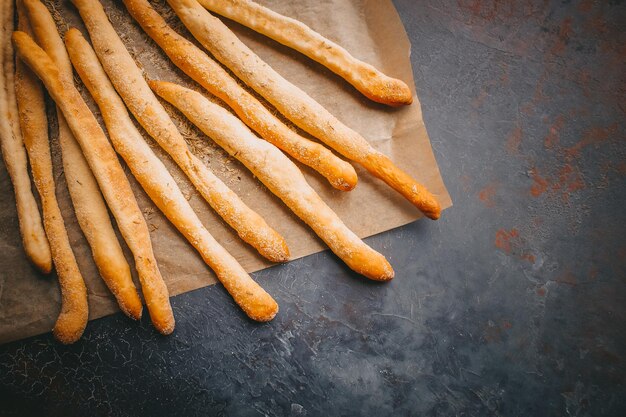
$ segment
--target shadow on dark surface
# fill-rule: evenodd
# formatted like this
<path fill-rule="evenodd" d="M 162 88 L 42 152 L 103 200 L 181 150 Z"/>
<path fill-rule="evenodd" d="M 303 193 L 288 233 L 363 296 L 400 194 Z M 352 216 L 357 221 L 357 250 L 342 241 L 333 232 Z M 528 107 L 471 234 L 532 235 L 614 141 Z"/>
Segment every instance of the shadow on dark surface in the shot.
<path fill-rule="evenodd" d="M 423 220 L 366 240 L 387 256 L 396 269 L 396 278 L 386 285 L 374 284 L 355 276 L 328 251 L 253 274 L 282 307 L 274 322 L 253 324 L 237 308 L 219 284 L 172 298 L 178 325 L 172 337 L 159 337 L 145 316 L 137 326 L 119 314 L 90 323 L 81 342 L 64 348 L 47 335 L 0 346 L 0 415 L 98 416 L 233 415 L 314 415 L 617 416 L 626 414 L 624 390 L 626 297 L 625 184 L 624 34 L 619 25 L 626 20 L 626 8 L 622 2 L 561 2 L 431 1 L 395 0 L 412 42 L 412 61 L 424 117 L 442 173 L 456 204 L 437 222 Z"/>

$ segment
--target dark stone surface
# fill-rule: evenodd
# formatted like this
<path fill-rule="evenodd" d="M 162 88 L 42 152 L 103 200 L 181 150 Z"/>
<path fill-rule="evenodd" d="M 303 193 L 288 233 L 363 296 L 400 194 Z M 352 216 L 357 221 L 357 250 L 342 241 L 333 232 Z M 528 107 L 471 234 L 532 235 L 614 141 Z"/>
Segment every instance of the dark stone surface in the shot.
<path fill-rule="evenodd" d="M 395 0 L 413 45 L 412 57 L 418 90 L 435 153 L 455 204 L 438 222 L 421 221 L 367 240 L 373 247 L 388 255 L 396 270 L 396 280 L 384 285 L 369 283 L 353 274 L 327 252 L 254 274 L 281 305 L 281 313 L 271 324 L 253 324 L 240 314 L 220 285 L 173 298 L 178 330 L 170 337 L 158 336 L 145 318 L 138 327 L 119 314 L 90 323 L 81 341 L 66 348 L 47 335 L 0 346 L 0 415 L 97 416 L 318 415 L 611 416 L 626 415 L 626 398 L 624 386 L 626 338 L 625 141 L 626 8 L 623 1 Z"/>

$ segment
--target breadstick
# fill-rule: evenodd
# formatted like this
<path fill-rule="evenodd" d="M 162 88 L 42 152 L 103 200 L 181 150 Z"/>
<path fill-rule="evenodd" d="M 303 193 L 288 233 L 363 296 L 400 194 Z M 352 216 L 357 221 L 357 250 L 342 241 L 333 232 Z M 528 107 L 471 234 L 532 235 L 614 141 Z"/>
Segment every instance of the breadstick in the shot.
<path fill-rule="evenodd" d="M 62 300 L 61 311 L 53 330 L 54 336 L 62 343 L 69 344 L 78 340 L 85 329 L 88 319 L 88 309 L 87 290 L 70 244 L 61 212 L 57 203 L 48 136 L 48 126 L 43 92 L 39 81 L 30 70 L 18 59 L 16 65 L 16 93 L 21 130 L 30 161 L 34 182 L 41 198 L 44 228 L 48 239 L 61 290 Z M 18 15 L 19 29 L 27 33 L 31 32 L 21 1 L 18 0 Z"/>
<path fill-rule="evenodd" d="M 14 59 L 13 50 L 10 39 L 10 34 L 13 30 L 13 1 L 6 1 L 0 4 L 0 56 L 1 60 L 0 87 L 0 146 L 5 164 L 14 189 L 19 227 L 25 252 L 29 260 L 43 273 L 49 273 L 52 268 L 52 262 L 49 244 L 44 231 L 38 207 L 32 192 L 30 179 L 27 167 L 27 158 L 19 128 L 15 106 L 14 84 L 13 77 Z"/>
<path fill-rule="evenodd" d="M 261 255 L 274 262 L 283 262 L 289 259 L 289 251 L 284 238 L 271 228 L 257 213 L 252 210 L 190 151 L 185 141 L 161 104 L 151 91 L 140 71 L 111 24 L 98 0 L 72 0 L 79 11 L 91 38 L 93 47 L 112 83 L 130 111 L 144 128 L 174 160 L 186 174 L 203 197 L 220 216 L 236 231 L 242 239 L 257 249 Z"/>
<path fill-rule="evenodd" d="M 267 321 L 272 319 L 278 311 L 278 305 L 246 272 L 241 266 L 211 235 L 204 227 L 162 162 L 157 158 L 131 120 L 124 104 L 106 75 L 93 50 L 77 29 L 71 29 L 66 33 L 65 40 L 72 63 L 100 109 L 114 148 L 123 157 L 133 174 L 153 201 L 201 255 L 205 262 L 215 271 L 218 278 L 240 306 L 251 318 L 260 321 Z"/>
<path fill-rule="evenodd" d="M 212 94 L 218 97 L 231 107 L 242 120 L 262 137 L 281 149 L 298 161 L 309 166 L 327 178 L 333 187 L 345 191 L 353 189 L 357 182 L 357 175 L 352 166 L 336 156 L 323 145 L 304 138 L 286 126 L 218 64 L 195 45 L 171 29 L 159 14 L 155 11 L 147 0 L 124 0 L 127 9 L 148 35 L 157 43 L 178 67 Z"/>
<path fill-rule="evenodd" d="M 189 120 L 197 126 L 230 154 L 241 162 L 271 191 L 277 196 L 299 217 L 312 228 L 319 237 L 353 270 L 373 280 L 390 280 L 394 274 L 392 267 L 383 256 L 369 247 L 353 233 L 323 201 L 309 185 L 296 165 L 273 145 L 258 138 L 237 118 L 221 107 L 211 102 L 199 93 L 171 83 L 151 81 L 150 85 L 157 94 L 183 112 Z"/>
<path fill-rule="evenodd" d="M 207 9 L 235 21 L 277 41 L 282 44 L 300 52 L 310 58 L 323 65 L 350 83 L 359 91 L 371 100 L 392 106 L 407 105 L 413 101 L 410 89 L 403 81 L 386 76 L 371 65 L 357 59 L 350 54 L 347 50 L 316 32 L 306 25 L 295 19 L 277 13 L 250 0 L 197 0 Z"/>
<path fill-rule="evenodd" d="M 80 147 L 60 110 L 57 105 L 57 112 L 59 127 L 59 142 L 61 147 L 64 172 L 78 222 L 90 246 L 94 260 L 104 281 L 115 297 L 122 311 L 132 319 L 140 319 L 142 312 L 142 304 L 132 278 L 130 269 L 112 225 L 106 205 L 98 186 Z M 38 0 L 23 0 L 36 39 L 60 70 L 60 75 L 66 82 L 73 83 L 72 67 L 54 21 L 48 9 Z"/>
<path fill-rule="evenodd" d="M 440 205 L 431 193 L 394 164 L 390 159 L 375 149 L 360 135 L 343 124 L 303 91 L 283 78 L 238 39 L 236 35 L 217 18 L 213 16 L 195 0 L 167 0 L 181 20 L 199 42 L 212 53 L 215 58 L 227 67 L 244 82 L 275 106 L 277 110 L 299 127 L 316 137 L 344 156 L 362 165 L 371 173 L 385 182 L 405 197 L 428 217 L 436 220 L 440 215 Z"/>
<path fill-rule="evenodd" d="M 123 236 L 134 256 L 135 263 L 150 316 L 157 330 L 164 334 L 170 334 L 174 328 L 174 319 L 169 300 L 167 288 L 160 274 L 153 252 L 147 225 L 116 155 L 101 128 L 74 85 L 61 77 L 59 70 L 47 54 L 26 34 L 18 31 L 13 34 L 13 40 L 20 57 L 42 81 L 50 94 L 63 113 L 93 172 Z"/>

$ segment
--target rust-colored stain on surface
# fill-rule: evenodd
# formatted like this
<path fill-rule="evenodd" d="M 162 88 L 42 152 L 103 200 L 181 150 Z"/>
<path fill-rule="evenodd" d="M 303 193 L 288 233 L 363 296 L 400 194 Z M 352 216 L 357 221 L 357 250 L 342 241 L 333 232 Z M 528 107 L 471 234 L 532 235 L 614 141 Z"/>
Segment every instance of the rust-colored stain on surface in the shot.
<path fill-rule="evenodd" d="M 481 190 L 478 194 L 480 201 L 483 202 L 486 207 L 491 208 L 495 207 L 495 203 L 494 198 L 497 191 L 498 183 L 493 183 L 489 184 Z"/>
<path fill-rule="evenodd" d="M 616 132 L 618 128 L 618 123 L 614 123 L 607 127 L 594 127 L 585 131 L 581 140 L 572 146 L 564 150 L 565 155 L 572 158 L 577 157 L 580 155 L 581 150 L 590 145 L 597 145 L 610 139 Z"/>
<path fill-rule="evenodd" d="M 568 285 L 571 286 L 575 286 L 579 283 L 576 277 L 571 271 L 567 270 L 555 278 L 555 282 Z"/>
<path fill-rule="evenodd" d="M 549 184 L 547 180 L 539 174 L 537 168 L 531 168 L 530 173 L 533 183 L 531 187 L 530 192 L 533 197 L 538 197 L 544 193 L 548 188 Z"/>
<path fill-rule="evenodd" d="M 511 253 L 512 247 L 511 239 L 518 238 L 519 234 L 518 229 L 514 228 L 509 231 L 503 229 L 499 229 L 496 233 L 495 242 L 495 246 L 501 250 L 506 253 Z"/>
<path fill-rule="evenodd" d="M 508 152 L 512 154 L 519 154 L 519 148 L 521 144 L 523 136 L 523 131 L 520 126 L 516 126 L 513 130 L 509 135 L 506 143 Z"/>
<path fill-rule="evenodd" d="M 565 117 L 562 115 L 558 115 L 550 126 L 548 130 L 548 134 L 546 136 L 544 140 L 544 146 L 548 149 L 553 149 L 559 143 L 560 137 L 560 132 L 563 127 L 565 123 Z"/>
<path fill-rule="evenodd" d="M 497 231 L 495 236 L 494 245 L 503 252 L 520 260 L 526 261 L 532 264 L 536 263 L 536 257 L 528 248 L 528 246 L 525 240 L 521 238 L 519 230 L 517 228 L 513 228 L 507 231 L 506 229 L 502 228 Z"/>
<path fill-rule="evenodd" d="M 558 39 L 550 50 L 550 52 L 556 55 L 560 55 L 564 52 L 566 48 L 570 38 L 573 32 L 572 25 L 572 18 L 567 16 L 563 21 L 559 28 L 559 30 L 557 39 Z"/>
<path fill-rule="evenodd" d="M 569 163 L 565 163 L 558 171 L 555 175 L 546 177 L 541 175 L 535 166 L 530 172 L 533 183 L 530 189 L 530 194 L 536 198 L 547 192 L 551 192 L 555 194 L 560 194 L 563 199 L 567 201 L 573 192 L 584 189 L 586 186 L 582 175 L 578 167 Z"/>

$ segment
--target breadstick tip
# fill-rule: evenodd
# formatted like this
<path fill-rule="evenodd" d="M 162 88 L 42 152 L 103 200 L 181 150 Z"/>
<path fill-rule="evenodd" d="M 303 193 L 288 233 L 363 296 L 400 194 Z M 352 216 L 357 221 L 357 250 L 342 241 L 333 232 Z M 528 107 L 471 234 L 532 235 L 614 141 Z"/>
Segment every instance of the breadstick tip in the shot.
<path fill-rule="evenodd" d="M 73 309 L 66 311 L 62 311 L 59 316 L 52 331 L 55 338 L 60 342 L 67 345 L 74 343 L 79 340 L 83 333 L 87 323 L 87 317 L 82 314 L 77 314 L 77 312 L 84 312 L 85 315 L 88 315 L 88 309 L 85 305 L 85 309 Z"/>
<path fill-rule="evenodd" d="M 27 257 L 40 272 L 44 274 L 49 274 L 52 270 L 53 266 L 50 248 L 47 241 L 45 242 L 41 241 L 38 236 L 33 233 L 29 239 L 24 239 L 24 246 Z"/>

